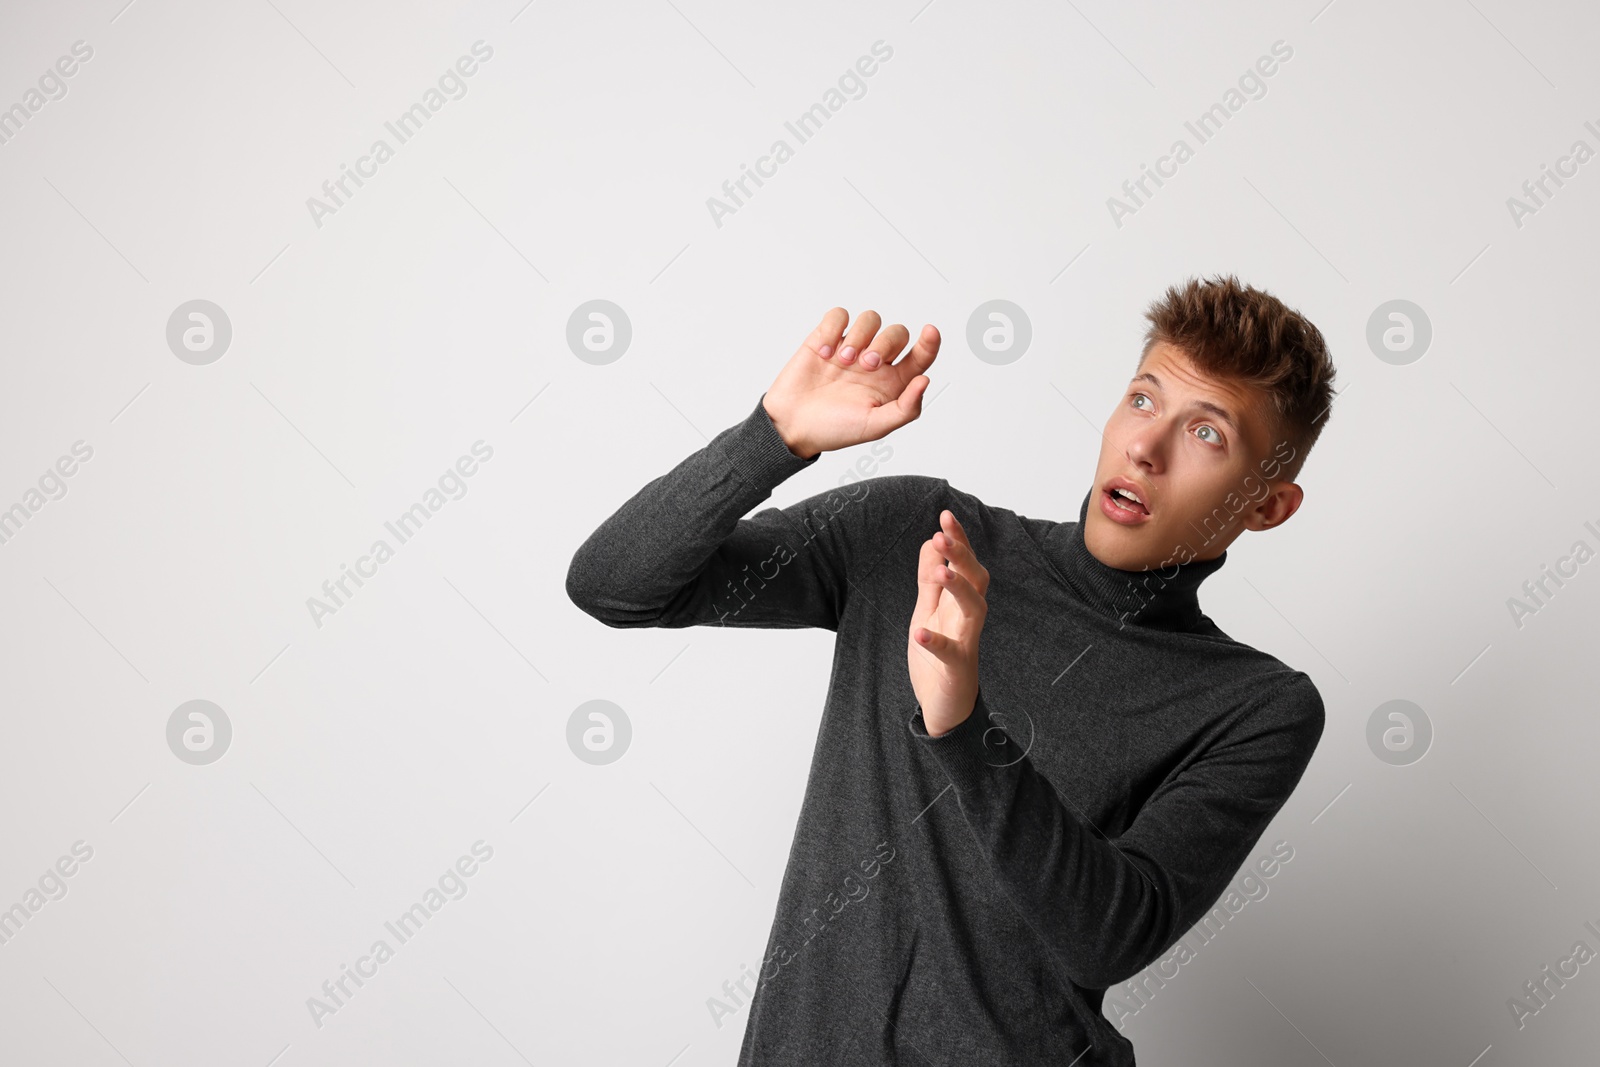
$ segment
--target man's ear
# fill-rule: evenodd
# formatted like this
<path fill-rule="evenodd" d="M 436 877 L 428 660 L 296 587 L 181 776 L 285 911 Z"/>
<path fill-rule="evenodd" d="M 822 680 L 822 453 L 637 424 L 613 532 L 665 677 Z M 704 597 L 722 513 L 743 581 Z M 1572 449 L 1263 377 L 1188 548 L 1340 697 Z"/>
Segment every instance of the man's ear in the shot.
<path fill-rule="evenodd" d="M 1272 483 L 1271 492 L 1259 502 L 1247 510 L 1243 517 L 1243 525 L 1247 529 L 1256 531 L 1275 528 L 1283 524 L 1299 509 L 1304 497 L 1303 491 L 1298 484 L 1291 482 Z"/>

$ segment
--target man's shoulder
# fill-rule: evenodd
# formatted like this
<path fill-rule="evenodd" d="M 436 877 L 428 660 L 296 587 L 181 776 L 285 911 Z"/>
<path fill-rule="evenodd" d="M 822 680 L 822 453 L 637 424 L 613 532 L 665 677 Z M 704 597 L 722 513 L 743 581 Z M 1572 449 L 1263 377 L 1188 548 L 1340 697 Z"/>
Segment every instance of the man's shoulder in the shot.
<path fill-rule="evenodd" d="M 1312 678 L 1304 671 L 1287 666 L 1275 657 L 1270 657 L 1281 669 L 1273 674 L 1272 702 L 1293 713 L 1298 717 L 1313 718 L 1321 722 L 1325 716 L 1325 705 L 1319 689 Z"/>
<path fill-rule="evenodd" d="M 1325 708 L 1321 692 L 1309 674 L 1288 664 L 1275 655 L 1224 633 L 1209 617 L 1203 615 L 1201 625 L 1186 636 L 1207 641 L 1212 668 L 1225 679 L 1220 685 L 1236 690 L 1237 703 L 1251 707 L 1253 716 L 1295 721 L 1309 731 L 1314 724 L 1319 735 L 1325 719 Z"/>
<path fill-rule="evenodd" d="M 1307 751 L 1315 748 L 1325 727 L 1326 711 L 1323 698 L 1313 679 L 1305 672 L 1288 666 L 1266 653 L 1262 655 L 1278 668 L 1262 672 L 1252 683 L 1256 690 L 1251 718 L 1258 726 L 1289 730 L 1303 738 Z"/>

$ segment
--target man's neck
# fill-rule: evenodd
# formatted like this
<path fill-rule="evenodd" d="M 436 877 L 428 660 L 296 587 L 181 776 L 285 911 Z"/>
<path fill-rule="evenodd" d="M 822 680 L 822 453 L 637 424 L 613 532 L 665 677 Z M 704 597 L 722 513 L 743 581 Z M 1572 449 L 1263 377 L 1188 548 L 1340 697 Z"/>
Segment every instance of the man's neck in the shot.
<path fill-rule="evenodd" d="M 1060 523 L 1047 538 L 1047 549 L 1072 588 L 1088 605 L 1120 622 L 1165 630 L 1186 630 L 1194 627 L 1202 616 L 1197 595 L 1200 584 L 1226 562 L 1227 550 L 1211 559 L 1140 570 L 1121 569 L 1104 563 L 1091 553 L 1084 538 L 1090 503 L 1094 496 L 1093 488 L 1086 493 L 1076 523 Z"/>

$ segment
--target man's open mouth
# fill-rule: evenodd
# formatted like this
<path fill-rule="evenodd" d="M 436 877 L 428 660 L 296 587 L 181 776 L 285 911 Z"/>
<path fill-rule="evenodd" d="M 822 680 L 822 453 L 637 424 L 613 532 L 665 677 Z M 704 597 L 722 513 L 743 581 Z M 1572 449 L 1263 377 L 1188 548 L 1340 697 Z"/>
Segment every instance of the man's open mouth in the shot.
<path fill-rule="evenodd" d="M 1139 496 L 1132 491 L 1121 486 L 1113 486 L 1106 491 L 1113 505 L 1122 510 L 1137 514 L 1148 515 L 1150 512 Z"/>

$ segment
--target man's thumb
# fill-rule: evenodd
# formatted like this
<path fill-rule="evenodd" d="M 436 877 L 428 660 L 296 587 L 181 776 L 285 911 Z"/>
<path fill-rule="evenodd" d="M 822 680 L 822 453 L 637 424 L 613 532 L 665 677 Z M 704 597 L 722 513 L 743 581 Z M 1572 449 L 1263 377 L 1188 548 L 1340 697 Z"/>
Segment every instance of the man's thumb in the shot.
<path fill-rule="evenodd" d="M 879 423 L 876 428 L 880 437 L 913 421 L 921 415 L 923 398 L 931 380 L 925 375 L 919 375 L 910 380 L 893 404 L 878 408 L 874 413 Z"/>

